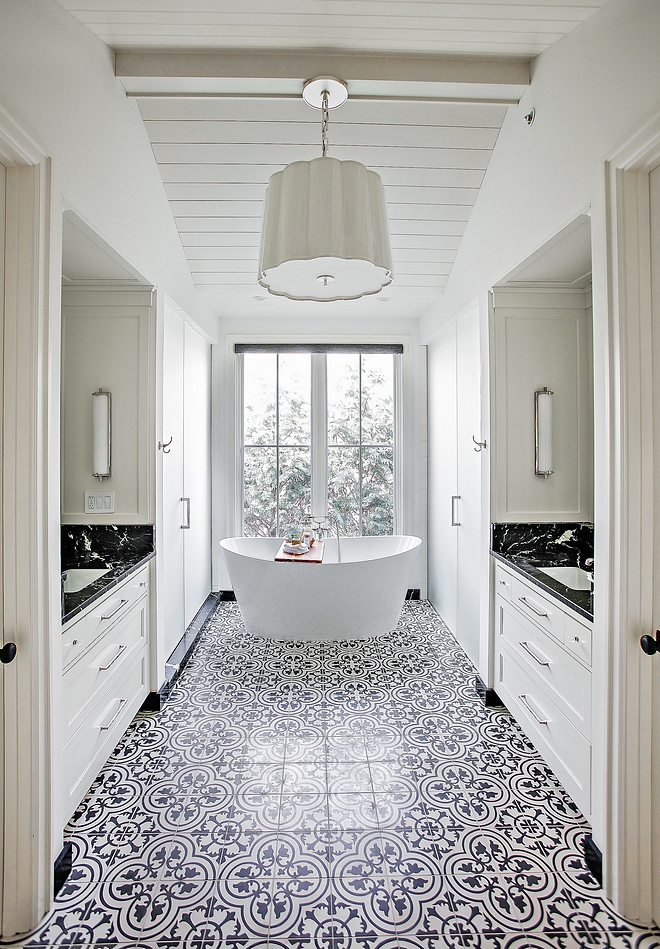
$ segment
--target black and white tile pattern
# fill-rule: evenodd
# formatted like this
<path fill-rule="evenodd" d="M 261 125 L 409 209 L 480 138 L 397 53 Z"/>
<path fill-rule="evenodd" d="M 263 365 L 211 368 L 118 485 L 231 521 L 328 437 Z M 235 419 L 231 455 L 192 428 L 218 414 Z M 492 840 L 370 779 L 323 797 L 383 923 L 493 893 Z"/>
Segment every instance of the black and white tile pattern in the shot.
<path fill-rule="evenodd" d="M 26 946 L 130 946 L 136 949 L 398 949 L 633 949 L 658 949 L 660 937 L 631 926 L 614 912 L 585 866 L 580 845 L 589 826 L 510 716 L 504 711 L 484 708 L 475 693 L 470 662 L 427 602 L 408 601 L 396 631 L 373 640 L 338 643 L 276 643 L 247 635 L 236 603 L 220 602 L 162 712 L 139 714 L 66 830 L 75 848 L 73 870 L 50 916 Z"/>

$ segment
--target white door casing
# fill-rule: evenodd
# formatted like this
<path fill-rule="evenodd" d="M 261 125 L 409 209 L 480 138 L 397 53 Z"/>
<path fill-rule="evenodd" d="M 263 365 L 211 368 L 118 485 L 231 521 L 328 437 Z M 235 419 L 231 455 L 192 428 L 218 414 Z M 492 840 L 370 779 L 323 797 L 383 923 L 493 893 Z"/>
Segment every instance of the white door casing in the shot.
<path fill-rule="evenodd" d="M 601 607 L 609 613 L 611 672 L 611 725 L 609 769 L 609 864 L 605 881 L 617 909 L 630 920 L 660 923 L 658 896 L 660 820 L 658 816 L 659 673 L 657 668 L 660 658 L 647 656 L 640 650 L 640 635 L 653 633 L 660 623 L 658 513 L 660 502 L 660 322 L 652 291 L 650 174 L 660 161 L 660 114 L 637 133 L 605 164 L 609 292 L 608 307 L 610 425 L 608 434 L 612 464 L 609 513 L 610 525 L 609 602 Z M 595 620 L 599 620 L 598 586 L 596 589 Z"/>
<path fill-rule="evenodd" d="M 660 530 L 656 529 L 660 522 L 660 163 L 649 173 L 651 302 L 654 342 L 654 457 L 653 466 L 655 475 L 654 492 L 654 559 L 653 624 L 652 634 L 660 628 Z M 651 705 L 651 773 L 652 821 L 651 886 L 652 918 L 660 926 L 660 652 L 650 663 L 652 700 Z"/>
<path fill-rule="evenodd" d="M 3 720 L 4 782 L 0 903 L 0 935 L 8 940 L 35 927 L 49 907 L 52 889 L 51 792 L 51 646 L 59 621 L 59 486 L 58 372 L 48 355 L 59 350 L 59 304 L 51 297 L 50 262 L 50 161 L 39 145 L 0 108 L 0 162 L 6 166 L 6 207 L 4 347 L 2 389 L 2 553 L 3 637 L 17 644 L 16 660 L 3 667 Z"/>

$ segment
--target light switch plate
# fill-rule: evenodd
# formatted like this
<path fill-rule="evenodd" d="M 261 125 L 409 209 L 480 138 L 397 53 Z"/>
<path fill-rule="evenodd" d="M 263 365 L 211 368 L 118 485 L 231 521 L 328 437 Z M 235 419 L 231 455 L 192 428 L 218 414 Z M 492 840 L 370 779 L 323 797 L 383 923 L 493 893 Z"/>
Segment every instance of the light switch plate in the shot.
<path fill-rule="evenodd" d="M 115 491 L 98 491 L 96 492 L 85 492 L 85 513 L 104 514 L 111 514 L 115 512 Z"/>

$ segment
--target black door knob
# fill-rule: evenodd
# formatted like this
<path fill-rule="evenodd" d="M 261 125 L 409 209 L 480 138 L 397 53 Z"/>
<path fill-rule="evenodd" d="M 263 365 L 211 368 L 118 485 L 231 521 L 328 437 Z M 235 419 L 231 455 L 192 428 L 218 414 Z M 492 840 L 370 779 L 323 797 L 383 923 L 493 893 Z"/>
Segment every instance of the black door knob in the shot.
<path fill-rule="evenodd" d="M 650 635 L 645 635 L 641 637 L 640 644 L 644 653 L 651 656 L 660 651 L 660 630 L 656 632 L 655 638 Z"/>
<path fill-rule="evenodd" d="M 12 662 L 15 657 L 17 649 L 16 645 L 13 643 L 7 643 L 0 650 L 0 661 L 4 664 Z"/>

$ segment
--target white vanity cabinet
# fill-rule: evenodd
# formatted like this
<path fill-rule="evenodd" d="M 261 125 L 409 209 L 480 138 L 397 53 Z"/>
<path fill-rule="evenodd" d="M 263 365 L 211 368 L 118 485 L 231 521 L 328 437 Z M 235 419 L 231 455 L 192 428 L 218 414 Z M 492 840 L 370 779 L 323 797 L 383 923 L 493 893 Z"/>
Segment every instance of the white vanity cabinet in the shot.
<path fill-rule="evenodd" d="M 151 567 L 146 565 L 92 604 L 86 610 L 63 627 L 62 653 L 63 659 L 63 702 L 64 720 L 62 734 L 64 757 L 64 820 L 68 820 L 145 698 L 149 689 L 148 668 L 149 572 Z"/>
<path fill-rule="evenodd" d="M 591 814 L 591 737 L 592 721 L 591 652 L 592 624 L 554 597 L 503 564 L 495 562 L 496 645 L 495 649 L 497 693 L 586 816 Z"/>

